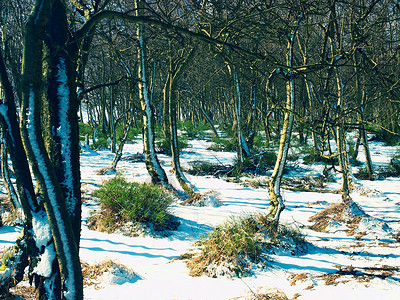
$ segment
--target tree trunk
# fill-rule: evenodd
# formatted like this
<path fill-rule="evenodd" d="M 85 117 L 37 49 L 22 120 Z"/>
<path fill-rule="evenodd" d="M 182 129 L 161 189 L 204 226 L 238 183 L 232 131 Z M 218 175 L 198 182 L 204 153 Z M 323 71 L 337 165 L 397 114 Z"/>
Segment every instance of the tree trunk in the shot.
<path fill-rule="evenodd" d="M 195 186 L 192 185 L 186 177 L 183 172 L 180 163 L 180 150 L 178 145 L 177 120 L 177 110 L 178 104 L 176 92 L 178 84 L 178 81 L 182 73 L 194 56 L 196 48 L 192 48 L 185 58 L 181 57 L 174 63 L 171 56 L 170 57 L 169 73 L 168 80 L 169 84 L 168 89 L 168 95 L 164 95 L 168 97 L 168 100 L 163 102 L 169 104 L 169 108 L 168 113 L 170 129 L 170 142 L 172 158 L 172 168 L 176 178 L 183 189 L 187 194 L 191 197 L 195 196 L 198 191 Z"/>
<path fill-rule="evenodd" d="M 281 132 L 278 154 L 275 166 L 269 182 L 268 188 L 270 200 L 270 208 L 268 214 L 269 217 L 278 223 L 280 216 L 285 207 L 280 191 L 280 186 L 289 148 L 294 120 L 295 96 L 295 89 L 294 74 L 287 72 L 286 77 L 287 77 L 286 88 L 286 100 L 284 116 L 284 120 Z M 288 42 L 287 50 L 287 63 L 288 67 L 293 67 L 293 55 L 294 39 L 300 22 L 304 15 L 301 13 L 298 19 L 295 27 Z"/>
<path fill-rule="evenodd" d="M 269 189 L 270 207 L 269 211 L 268 216 L 274 220 L 279 221 L 280 215 L 285 207 L 280 191 L 280 186 L 286 161 L 289 148 L 294 118 L 293 112 L 294 110 L 294 78 L 290 77 L 286 85 L 287 100 L 286 101 L 286 110 L 284 114 L 284 120 L 281 132 L 278 154 L 275 166 L 268 185 Z"/>
<path fill-rule="evenodd" d="M 137 35 L 139 40 L 138 49 L 138 76 L 140 80 L 138 81 L 139 97 L 143 113 L 143 138 L 145 159 L 146 167 L 151 177 L 152 183 L 157 184 L 161 184 L 169 189 L 171 189 L 167 176 L 159 161 L 155 152 L 154 142 L 155 143 L 153 112 L 154 110 L 148 94 L 148 88 L 146 79 L 145 56 L 145 49 L 143 34 L 143 29 L 141 24 L 137 24 Z M 143 4 L 141 0 L 135 0 L 136 15 L 140 17 L 143 13 L 141 8 Z"/>
<path fill-rule="evenodd" d="M 57 289 L 57 273 L 53 270 L 39 273 L 50 283 L 43 285 L 47 293 L 55 293 L 46 297 L 56 296 L 67 299 L 83 299 L 82 275 L 79 257 L 79 250 L 80 219 L 80 180 L 76 177 L 79 173 L 78 126 L 77 122 L 76 87 L 71 88 L 71 83 L 75 81 L 73 75 L 74 68 L 70 61 L 71 57 L 65 51 L 58 51 L 56 55 L 50 56 L 47 67 L 50 81 L 48 94 L 49 106 L 58 105 L 58 113 L 50 116 L 50 123 L 57 122 L 59 126 L 53 137 L 60 145 L 60 149 L 55 150 L 56 156 L 61 158 L 63 162 L 56 158 L 50 159 L 49 154 L 45 148 L 50 149 L 51 140 L 43 138 L 41 117 L 42 109 L 42 69 L 44 30 L 49 23 L 49 37 L 50 47 L 59 46 L 60 39 L 69 37 L 55 32 L 61 29 L 68 30 L 64 5 L 58 0 L 52 1 L 42 0 L 37 2 L 29 18 L 25 29 L 24 40 L 23 72 L 22 77 L 23 88 L 21 108 L 21 127 L 23 141 L 47 216 L 54 241 L 56 253 L 49 248 L 46 256 L 50 263 L 56 254 L 59 263 L 52 266 L 56 268 L 60 268 L 61 282 L 61 290 Z M 64 170 L 63 175 L 58 171 Z M 72 221 L 78 220 L 77 224 Z"/>
<path fill-rule="evenodd" d="M 1 170 L 4 183 L 4 185 L 6 188 L 8 195 L 9 198 L 15 210 L 19 210 L 21 209 L 21 205 L 19 199 L 19 198 L 15 190 L 9 174 L 8 156 L 7 143 L 3 133 L 2 131 L 1 136 L 1 144 L 0 148 L 1 154 Z"/>
<path fill-rule="evenodd" d="M 226 62 L 233 84 L 233 96 L 232 101 L 234 112 L 234 120 L 235 136 L 237 143 L 237 163 L 236 168 L 238 172 L 242 172 L 244 165 L 244 157 L 250 156 L 250 152 L 248 148 L 247 144 L 243 136 L 242 128 L 241 105 L 241 97 L 239 81 L 238 76 L 235 65 L 231 63 Z"/>
<path fill-rule="evenodd" d="M 186 89 L 190 94 L 195 101 L 201 113 L 204 117 L 207 122 L 210 126 L 210 127 L 213 132 L 214 136 L 218 138 L 219 136 L 219 135 L 213 123 L 213 122 L 209 116 L 206 112 L 197 98 L 192 92 L 188 86 L 185 86 Z M 195 126 L 194 111 L 194 106 L 193 109 L 192 121 Z"/>

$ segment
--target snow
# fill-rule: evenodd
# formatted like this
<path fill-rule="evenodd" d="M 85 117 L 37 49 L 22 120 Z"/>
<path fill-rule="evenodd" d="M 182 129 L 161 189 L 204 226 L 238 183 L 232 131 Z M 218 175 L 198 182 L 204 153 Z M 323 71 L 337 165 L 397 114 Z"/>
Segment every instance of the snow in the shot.
<path fill-rule="evenodd" d="M 49 277 L 50 277 L 52 270 L 52 263 L 56 257 L 56 253 L 54 247 L 47 247 L 44 252 L 44 253 L 40 255 L 40 260 L 34 269 L 33 272 L 40 276 Z"/>
<path fill-rule="evenodd" d="M 68 78 L 66 68 L 66 63 L 64 58 L 60 56 L 60 61 L 57 67 L 58 71 L 57 75 L 58 83 L 58 88 L 57 93 L 59 100 L 59 113 L 60 125 L 57 129 L 57 134 L 60 138 L 61 148 L 61 152 L 63 159 L 63 163 L 65 170 L 65 178 L 62 184 L 66 186 L 68 191 L 67 204 L 67 209 L 70 214 L 74 211 L 77 201 L 76 197 L 74 195 L 72 164 L 71 155 L 71 139 L 70 141 L 71 132 L 70 123 L 68 118 L 69 112 L 69 97 L 70 93 L 67 82 Z"/>
<path fill-rule="evenodd" d="M 32 224 L 35 241 L 37 248 L 41 250 L 42 246 L 45 247 L 52 237 L 50 226 L 47 216 L 44 211 L 40 211 L 37 213 L 33 213 L 32 216 Z"/>
<path fill-rule="evenodd" d="M 107 259 L 115 260 L 135 272 L 135 276 L 114 275 L 111 271 L 101 276 L 101 287 L 87 286 L 84 290 L 85 299 L 231 299 L 237 297 L 250 297 L 253 291 L 272 289 L 284 292 L 290 300 L 299 294 L 298 299 L 398 299 L 400 292 L 400 272 L 396 270 L 388 276 L 379 276 L 379 270 L 387 266 L 394 268 L 400 266 L 400 244 L 391 237 L 391 233 L 400 232 L 400 178 L 371 181 L 360 180 L 351 196 L 374 221 L 362 220 L 360 227 L 369 233 L 360 239 L 347 235 L 340 226 L 331 232 L 317 232 L 310 229 L 309 218 L 329 205 L 339 201 L 341 196 L 333 191 L 338 185 L 330 183 L 328 187 L 333 193 L 282 191 L 286 207 L 281 216 L 282 222 L 298 227 L 314 246 L 305 255 L 293 256 L 285 252 L 270 256 L 273 260 L 265 265 L 265 269 L 253 268 L 254 274 L 243 278 L 226 278 L 190 277 L 185 262 L 179 259 L 180 255 L 198 249 L 192 243 L 232 216 L 240 216 L 254 212 L 266 212 L 269 200 L 267 190 L 263 188 L 256 189 L 208 176 L 186 176 L 201 192 L 216 191 L 222 206 L 183 206 L 177 203 L 173 205 L 172 211 L 182 221 L 178 230 L 168 237 L 129 237 L 118 234 L 108 234 L 89 230 L 85 223 L 91 211 L 99 207 L 93 199 L 84 203 L 80 255 L 82 261 L 92 265 Z M 108 151 L 95 151 L 84 149 L 81 158 L 82 190 L 87 196 L 105 180 L 115 175 L 96 175 L 96 171 L 109 165 L 114 156 Z M 182 166 L 188 166 L 191 161 L 206 161 L 230 164 L 237 154 L 204 150 L 210 143 L 202 140 L 193 140 L 190 147 L 181 153 Z M 144 163 L 121 160 L 117 171 L 130 181 L 150 182 Z M 388 147 L 372 141 L 371 146 L 372 159 L 376 166 L 388 162 L 391 155 L 398 151 L 396 147 Z M 0 251 L 11 245 L 18 235 L 20 228 L 4 227 L 0 229 Z M 160 160 L 172 185 L 179 187 L 171 171 L 171 157 L 159 155 Z M 124 157 L 143 151 L 143 143 L 125 145 Z M 289 176 L 304 176 L 305 165 L 290 171 Z M 327 275 L 338 275 L 334 285 L 328 284 Z M 308 173 L 316 175 L 322 168 L 317 164 Z M 304 279 L 293 283 L 295 274 L 304 274 Z M 354 268 L 354 273 L 342 271 L 339 277 L 337 271 Z M 340 173 L 334 177 L 339 181 Z M 372 273 L 378 275 L 368 277 Z"/>
<path fill-rule="evenodd" d="M 54 212 L 55 218 L 58 220 L 57 225 L 63 249 L 66 256 L 65 258 L 68 270 L 73 270 L 72 258 L 70 258 L 71 252 L 65 226 L 61 214 L 60 208 L 56 198 L 55 190 L 52 182 L 49 176 L 45 161 L 40 149 L 37 139 L 36 133 L 35 112 L 35 95 L 32 86 L 31 88 L 29 98 L 29 104 L 27 112 L 27 116 L 28 118 L 26 127 L 28 132 L 28 136 L 32 153 L 37 163 L 38 170 L 43 179 L 45 189 L 46 189 L 50 204 Z M 64 295 L 66 299 L 74 299 L 75 295 L 73 285 L 75 281 L 73 272 L 69 272 L 68 277 L 65 281 L 68 293 Z M 41 266 L 42 270 L 46 267 Z"/>
<path fill-rule="evenodd" d="M 10 121 L 8 117 L 8 106 L 7 106 L 4 104 L 0 104 L 0 114 L 4 119 L 7 125 L 7 130 L 11 133 L 11 126 Z M 13 134 L 8 134 L 10 136 L 12 143 L 16 144 L 15 143 Z"/>

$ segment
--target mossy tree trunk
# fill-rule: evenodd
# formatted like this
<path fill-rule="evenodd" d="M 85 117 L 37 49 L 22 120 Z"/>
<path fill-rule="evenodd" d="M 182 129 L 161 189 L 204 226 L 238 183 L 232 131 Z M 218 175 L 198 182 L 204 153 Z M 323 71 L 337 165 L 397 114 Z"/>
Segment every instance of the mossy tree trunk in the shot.
<path fill-rule="evenodd" d="M 239 173 L 243 171 L 244 165 L 244 158 L 250 156 L 250 152 L 246 142 L 243 135 L 242 117 L 241 113 L 242 107 L 242 100 L 238 75 L 237 70 L 235 64 L 231 62 L 231 59 L 226 59 L 226 64 L 232 81 L 233 95 L 232 99 L 233 113 L 234 118 L 233 121 L 233 128 L 234 128 L 237 152 L 237 163 L 236 168 Z"/>
<path fill-rule="evenodd" d="M 280 186 L 287 158 L 293 126 L 294 118 L 293 112 L 294 112 L 294 76 L 292 73 L 286 84 L 286 101 L 283 125 L 280 135 L 279 147 L 278 154 L 274 169 L 269 181 L 268 188 L 270 203 L 270 208 L 268 214 L 269 218 L 279 221 L 280 215 L 285 207 L 283 199 L 281 195 L 281 188 Z"/>
<path fill-rule="evenodd" d="M 9 82 L 3 61 L 0 62 L 1 79 L 6 91 L 5 101 L 1 106 L 1 120 L 10 152 L 17 184 L 19 196 L 25 217 L 23 233 L 16 243 L 14 258 L 7 267 L 12 272 L 9 278 L 14 278 L 17 282 L 22 279 L 23 267 L 30 263 L 30 276 L 33 280 L 38 291 L 38 299 L 83 299 L 82 277 L 78 250 L 79 244 L 81 217 L 78 126 L 74 60 L 78 54 L 73 44 L 65 45 L 68 38 L 68 28 L 64 4 L 59 0 L 37 0 L 25 26 L 23 43 L 22 92 L 21 109 L 19 129 L 12 88 Z M 40 206 L 37 200 L 29 167 L 28 160 L 35 177 L 37 192 L 41 199 Z M 8 280 L 2 277 L 1 287 Z"/>
<path fill-rule="evenodd" d="M 0 105 L 0 123 L 2 127 L 4 136 L 6 140 L 14 170 L 19 198 L 24 214 L 25 219 L 21 234 L 13 248 L 14 256 L 14 260 L 7 265 L 7 269 L 0 278 L 0 293 L 6 295 L 9 288 L 14 286 L 22 280 L 25 272 L 25 269 L 30 263 L 33 270 L 40 254 L 40 250 L 36 244 L 34 238 L 34 232 L 32 224 L 32 220 L 39 215 L 45 215 L 44 209 L 40 207 L 37 201 L 29 166 L 28 160 L 23 145 L 19 127 L 13 89 L 9 80 L 5 65 L 3 59 L 3 55 L 1 52 L 0 59 L 0 71 L 2 86 L 4 93 L 3 101 Z"/>
<path fill-rule="evenodd" d="M 364 151 L 366 162 L 366 169 L 368 176 L 369 180 L 373 180 L 375 176 L 374 175 L 372 160 L 369 147 L 367 136 L 367 132 L 365 126 L 365 113 L 366 93 L 366 89 L 360 67 L 363 63 L 363 56 L 359 55 L 359 51 L 354 51 L 353 60 L 355 65 L 354 70 L 356 78 L 355 79 L 356 100 L 359 104 L 359 114 L 360 118 L 359 127 L 359 138 L 357 139 L 358 145 L 362 143 Z M 357 46 L 357 41 L 361 32 L 357 24 L 354 20 L 352 23 L 352 30 L 353 48 L 355 49 Z M 358 146 L 357 149 L 358 152 Z"/>
<path fill-rule="evenodd" d="M 145 159 L 146 167 L 151 177 L 152 182 L 155 184 L 161 184 L 169 189 L 171 188 L 166 174 L 159 161 L 155 152 L 154 114 L 153 106 L 150 100 L 146 77 L 145 54 L 145 46 L 143 34 L 143 27 L 141 24 L 137 24 L 137 36 L 139 40 L 138 47 L 138 76 L 140 80 L 138 81 L 139 97 L 143 113 L 143 138 Z M 136 16 L 143 16 L 143 0 L 135 0 Z"/>
<path fill-rule="evenodd" d="M 36 6 L 29 18 L 24 32 L 24 49 L 22 78 L 21 129 L 24 146 L 33 172 L 37 182 L 37 187 L 46 212 L 54 242 L 58 263 L 47 262 L 53 265 L 51 273 L 39 274 L 53 281 L 52 291 L 57 297 L 69 299 L 83 299 L 82 275 L 79 257 L 79 244 L 81 215 L 79 161 L 79 144 L 77 116 L 76 90 L 74 73 L 75 67 L 72 61 L 71 53 L 66 49 L 66 42 L 68 38 L 68 27 L 64 5 L 60 0 L 50 1 L 42 0 L 36 2 Z M 49 53 L 47 64 L 43 67 L 43 42 L 45 33 L 47 37 L 47 45 Z M 48 107 L 50 112 L 47 126 L 42 124 L 42 109 Z M 48 76 L 48 90 L 44 91 L 42 78 L 43 70 Z M 57 285 L 58 269 L 62 284 Z M 51 134 L 41 135 L 47 129 L 48 134 L 51 129 L 55 127 Z M 43 103 L 43 99 L 47 99 L 48 103 Z M 48 292 L 48 288 L 44 283 L 44 288 Z M 43 97 L 45 91 L 47 96 Z"/>
<path fill-rule="evenodd" d="M 277 222 L 279 222 L 280 215 L 285 207 L 281 192 L 281 188 L 280 186 L 288 153 L 294 120 L 295 96 L 295 82 L 294 73 L 290 72 L 285 72 L 286 82 L 286 99 L 283 125 L 281 130 L 278 154 L 275 166 L 268 185 L 268 189 L 270 201 L 270 206 L 268 216 L 269 217 Z M 293 61 L 294 41 L 300 22 L 303 17 L 303 13 L 301 13 L 291 34 L 287 46 L 287 66 L 291 68 L 293 67 Z"/>
<path fill-rule="evenodd" d="M 169 107 L 168 113 L 170 130 L 169 129 L 170 137 L 170 142 L 172 158 L 172 168 L 175 176 L 185 193 L 192 197 L 196 195 L 197 190 L 189 181 L 183 173 L 180 163 L 180 150 L 178 145 L 177 118 L 177 106 L 178 108 L 177 93 L 178 81 L 185 69 L 192 60 L 195 54 L 196 48 L 192 48 L 186 56 L 183 55 L 173 62 L 172 53 L 170 53 L 170 59 L 168 79 L 168 94 L 163 94 L 169 98 L 163 103 L 168 103 Z"/>
<path fill-rule="evenodd" d="M 8 156 L 7 143 L 3 133 L 2 131 L 0 136 L 1 142 L 0 148 L 1 156 L 1 171 L 3 179 L 4 185 L 6 188 L 8 196 L 12 204 L 14 209 L 17 210 L 21 209 L 21 206 L 18 195 L 14 187 L 10 177 L 10 172 L 8 162 Z"/>

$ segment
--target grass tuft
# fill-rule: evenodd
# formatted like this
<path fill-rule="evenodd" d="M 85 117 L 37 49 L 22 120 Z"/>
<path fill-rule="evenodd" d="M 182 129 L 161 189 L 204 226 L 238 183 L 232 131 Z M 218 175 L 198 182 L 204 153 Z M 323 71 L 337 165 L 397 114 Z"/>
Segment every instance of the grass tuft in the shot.
<path fill-rule="evenodd" d="M 11 259 L 14 254 L 15 249 L 13 248 L 15 247 L 8 247 L 2 254 L 0 258 L 1 262 L 0 267 L 0 271 L 5 271 L 8 267 L 8 263 L 10 259 Z"/>
<path fill-rule="evenodd" d="M 88 221 L 88 226 L 101 231 L 109 232 L 113 232 L 119 227 L 129 222 L 138 223 L 144 223 L 153 227 L 155 231 L 170 230 L 175 230 L 178 226 L 176 218 L 169 213 L 173 199 L 169 193 L 162 187 L 145 183 L 128 182 L 122 177 L 118 176 L 106 182 L 97 190 L 92 194 L 100 199 L 100 212 L 92 216 Z"/>
<path fill-rule="evenodd" d="M 278 226 L 265 215 L 252 215 L 244 217 L 232 217 L 227 221 L 221 225 L 216 227 L 208 236 L 196 243 L 201 246 L 201 253 L 188 260 L 187 263 L 191 276 L 200 276 L 204 274 L 211 277 L 226 276 L 242 276 L 251 273 L 251 267 L 268 259 L 266 253 L 274 253 L 278 250 L 288 250 L 290 253 L 295 254 L 305 251 L 307 247 L 303 236 L 299 231 L 288 226 L 279 224 Z"/>

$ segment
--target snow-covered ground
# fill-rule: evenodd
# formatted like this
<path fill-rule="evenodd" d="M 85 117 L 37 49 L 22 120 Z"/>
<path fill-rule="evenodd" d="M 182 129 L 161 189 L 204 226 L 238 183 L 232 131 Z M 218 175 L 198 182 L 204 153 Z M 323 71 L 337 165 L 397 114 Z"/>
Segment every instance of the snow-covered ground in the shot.
<path fill-rule="evenodd" d="M 376 222 L 364 224 L 367 234 L 359 240 L 343 232 L 340 227 L 328 233 L 317 232 L 310 229 L 308 218 L 331 204 L 340 200 L 340 195 L 335 193 L 299 192 L 284 190 L 283 195 L 286 202 L 286 210 L 282 213 L 281 220 L 299 228 L 314 246 L 307 254 L 296 256 L 288 254 L 272 255 L 273 261 L 263 269 L 256 269 L 252 276 L 231 279 L 227 278 L 189 277 L 185 263 L 178 257 L 194 248 L 192 243 L 231 216 L 265 211 L 269 203 L 267 190 L 263 188 L 256 189 L 210 177 L 187 175 L 201 192 L 216 190 L 224 205 L 217 207 L 197 207 L 174 204 L 173 213 L 180 218 L 181 224 L 176 232 L 166 238 L 140 237 L 128 237 L 118 234 L 108 234 L 89 230 L 85 223 L 91 211 L 97 207 L 93 201 L 86 202 L 83 208 L 83 223 L 80 253 L 82 261 L 92 265 L 106 259 L 112 259 L 126 266 L 135 272 L 136 276 L 104 275 L 99 286 L 87 286 L 84 291 L 85 299 L 229 299 L 252 295 L 253 292 L 275 289 L 282 291 L 291 299 L 400 299 L 400 245 L 391 235 L 400 231 L 400 178 L 392 178 L 376 181 L 358 181 L 355 190 L 351 196 Z M 81 155 L 82 189 L 88 196 L 99 184 L 115 175 L 96 175 L 96 171 L 109 165 L 114 156 L 107 151 L 96 151 L 85 150 Z M 181 156 L 183 167 L 188 166 L 188 162 L 202 160 L 227 164 L 233 161 L 235 154 L 209 151 L 205 149 L 209 143 L 203 140 L 193 140 L 191 146 Z M 150 181 L 143 162 L 120 161 L 118 171 L 129 181 Z M 397 149 L 372 142 L 372 156 L 375 163 L 380 165 L 385 164 Z M 0 229 L 0 251 L 14 243 L 20 228 L 4 227 Z M 172 183 L 177 186 L 170 168 L 170 157 L 160 154 L 160 159 Z M 124 156 L 142 152 L 142 143 L 125 145 Z M 382 221 L 390 227 L 382 229 Z M 333 182 L 329 188 L 333 189 L 338 186 Z M 314 173 L 322 168 L 315 166 Z M 360 160 L 363 152 L 360 147 Z"/>

